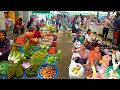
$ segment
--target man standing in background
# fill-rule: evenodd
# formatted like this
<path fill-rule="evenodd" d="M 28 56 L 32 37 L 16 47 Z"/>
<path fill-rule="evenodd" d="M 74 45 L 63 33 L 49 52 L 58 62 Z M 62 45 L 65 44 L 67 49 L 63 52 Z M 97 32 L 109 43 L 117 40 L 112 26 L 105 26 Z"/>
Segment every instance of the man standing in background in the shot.
<path fill-rule="evenodd" d="M 104 42 L 105 40 L 106 42 L 107 37 L 110 27 L 112 27 L 111 21 L 109 17 L 107 16 L 104 20 L 103 35 L 102 37 Z"/>
<path fill-rule="evenodd" d="M 119 19 L 120 14 L 119 16 L 118 12 L 114 19 L 113 24 L 114 28 L 113 29 L 113 44 L 116 45 L 117 45 L 118 37 L 118 24 L 120 20 Z"/>

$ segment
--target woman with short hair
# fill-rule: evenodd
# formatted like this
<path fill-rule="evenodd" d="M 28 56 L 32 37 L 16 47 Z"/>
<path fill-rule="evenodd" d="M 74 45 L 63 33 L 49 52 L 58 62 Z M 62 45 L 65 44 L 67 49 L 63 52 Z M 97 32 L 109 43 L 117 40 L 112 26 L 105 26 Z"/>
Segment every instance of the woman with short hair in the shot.
<path fill-rule="evenodd" d="M 8 56 L 10 52 L 10 39 L 7 37 L 6 32 L 5 30 L 0 30 L 0 61 L 4 60 L 8 60 Z"/>

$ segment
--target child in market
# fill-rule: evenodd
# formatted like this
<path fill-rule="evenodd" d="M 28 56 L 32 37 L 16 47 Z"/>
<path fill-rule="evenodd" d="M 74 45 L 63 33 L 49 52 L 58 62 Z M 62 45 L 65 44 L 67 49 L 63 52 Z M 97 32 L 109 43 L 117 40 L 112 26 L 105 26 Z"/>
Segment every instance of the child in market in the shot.
<path fill-rule="evenodd" d="M 35 32 L 34 33 L 34 38 L 41 38 L 41 34 L 39 26 L 37 24 L 36 28 L 37 28 Z"/>

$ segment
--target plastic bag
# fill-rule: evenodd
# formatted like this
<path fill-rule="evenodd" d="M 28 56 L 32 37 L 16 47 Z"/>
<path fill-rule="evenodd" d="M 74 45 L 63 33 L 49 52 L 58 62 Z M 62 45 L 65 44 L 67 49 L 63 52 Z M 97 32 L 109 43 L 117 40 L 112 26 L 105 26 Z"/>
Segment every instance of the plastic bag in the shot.
<path fill-rule="evenodd" d="M 80 57 L 79 53 L 73 53 L 72 58 L 72 60 L 76 60 L 77 57 Z"/>
<path fill-rule="evenodd" d="M 72 79 L 82 79 L 84 76 L 84 69 L 82 65 L 78 63 L 76 63 L 72 61 L 69 67 L 69 77 Z M 80 69 L 76 75 L 74 72 L 72 72 L 73 67 L 74 68 L 78 66 L 80 66 Z"/>
<path fill-rule="evenodd" d="M 80 48 L 81 43 L 82 42 L 78 41 L 74 43 L 74 47 L 76 48 Z"/>

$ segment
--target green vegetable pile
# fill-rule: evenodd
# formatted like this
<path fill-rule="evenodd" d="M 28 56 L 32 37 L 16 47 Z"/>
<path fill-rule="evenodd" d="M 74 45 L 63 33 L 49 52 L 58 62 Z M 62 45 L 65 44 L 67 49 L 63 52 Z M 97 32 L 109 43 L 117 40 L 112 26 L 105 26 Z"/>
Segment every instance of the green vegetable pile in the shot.
<path fill-rule="evenodd" d="M 41 52 L 47 52 L 49 50 L 49 46 L 45 45 L 40 45 L 39 47 Z"/>
<path fill-rule="evenodd" d="M 46 62 L 48 64 L 52 64 L 56 62 L 57 61 L 57 57 L 54 55 L 47 57 Z"/>
<path fill-rule="evenodd" d="M 27 75 L 30 76 L 36 75 L 39 67 L 40 66 L 35 64 L 33 65 L 32 65 L 28 68 L 26 70 Z"/>
<path fill-rule="evenodd" d="M 52 31 L 56 31 L 56 27 L 55 26 L 51 26 L 47 25 L 47 29 L 51 30 Z"/>
<path fill-rule="evenodd" d="M 30 61 L 31 65 L 35 65 L 33 64 L 37 65 L 36 64 L 39 65 L 39 66 L 43 64 L 43 62 L 44 58 L 49 54 L 47 52 L 37 51 L 37 53 L 36 51 L 30 59 Z"/>
<path fill-rule="evenodd" d="M 18 65 L 21 64 L 23 64 L 23 62 L 27 62 L 27 61 L 26 57 L 22 57 L 18 63 Z"/>
<path fill-rule="evenodd" d="M 11 51 L 8 57 L 8 61 L 10 61 L 12 63 L 18 63 L 21 59 L 22 57 L 23 59 L 24 55 L 22 52 L 16 51 Z"/>
<path fill-rule="evenodd" d="M 0 62 L 0 74 L 6 74 L 8 72 L 9 66 L 10 68 L 9 62 Z"/>
<path fill-rule="evenodd" d="M 62 60 L 62 58 L 61 51 L 59 49 L 55 55 L 57 56 L 58 60 Z"/>
<path fill-rule="evenodd" d="M 31 59 L 30 58 L 33 54 L 34 53 L 33 50 L 35 50 L 35 45 L 31 44 L 30 45 L 27 50 L 26 49 L 24 54 L 27 59 Z"/>

